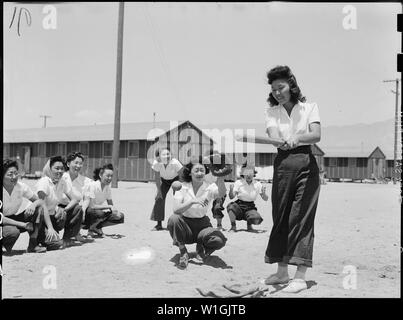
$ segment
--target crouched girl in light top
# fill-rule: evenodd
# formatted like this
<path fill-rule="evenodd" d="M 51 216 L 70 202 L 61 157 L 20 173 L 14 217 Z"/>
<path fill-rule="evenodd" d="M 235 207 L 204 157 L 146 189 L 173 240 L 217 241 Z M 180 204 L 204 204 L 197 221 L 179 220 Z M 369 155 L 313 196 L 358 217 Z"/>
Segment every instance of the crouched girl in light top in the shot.
<path fill-rule="evenodd" d="M 254 202 L 259 194 L 264 201 L 268 200 L 265 187 L 258 181 L 254 180 L 255 173 L 255 167 L 244 165 L 241 169 L 241 179 L 237 180 L 235 184 L 231 184 L 229 194 L 230 199 L 237 197 L 237 200 L 228 204 L 227 209 L 231 223 L 231 227 L 230 232 L 236 232 L 236 220 L 247 220 L 247 231 L 253 231 L 252 224 L 258 225 L 264 220 L 258 212 Z"/>
<path fill-rule="evenodd" d="M 7 252 L 11 252 L 12 248 L 19 237 L 20 233 L 27 231 L 29 234 L 29 244 L 26 252 L 46 252 L 46 248 L 38 245 L 37 239 L 39 227 L 43 222 L 43 201 L 36 196 L 29 186 L 19 180 L 18 163 L 10 159 L 3 160 L 3 196 L 4 206 L 3 208 L 4 220 L 2 245 L 4 246 Z M 30 200 L 31 204 L 22 211 L 20 209 L 24 198 Z"/>
<path fill-rule="evenodd" d="M 84 161 L 84 155 L 80 152 L 73 152 L 68 154 L 66 160 L 66 164 L 68 171 L 63 174 L 62 178 L 71 189 L 74 196 L 82 207 L 83 215 L 83 222 L 85 221 L 85 217 L 86 207 L 83 206 L 84 191 L 87 189 L 92 180 L 89 178 L 80 174 Z M 93 239 L 83 237 L 80 232 L 75 236 L 75 240 L 76 240 L 82 243 L 93 242 Z M 60 206 L 61 205 L 67 206 L 70 200 L 63 194 Z"/>
<path fill-rule="evenodd" d="M 112 164 L 107 164 L 94 170 L 94 181 L 90 182 L 84 192 L 84 199 L 83 206 L 87 208 L 85 216 L 85 227 L 89 229 L 88 236 L 93 237 L 103 237 L 103 233 L 102 228 L 107 226 L 119 224 L 124 222 L 124 214 L 114 209 L 112 198 L 112 194 L 110 185 L 113 177 L 113 168 Z"/>
<path fill-rule="evenodd" d="M 197 260 L 203 260 L 209 256 L 213 252 L 223 247 L 227 240 L 222 232 L 212 227 L 210 220 L 206 215 L 209 203 L 219 197 L 218 188 L 216 184 L 209 184 L 203 180 L 207 171 L 208 174 L 208 168 L 203 162 L 202 156 L 197 159 L 193 159 L 189 164 L 185 165 L 181 175 L 182 188 L 174 194 L 174 214 L 168 219 L 168 229 L 173 240 L 173 244 L 179 247 L 180 253 L 179 268 L 187 268 L 189 257 L 185 244 L 191 244 L 196 243 Z"/>
<path fill-rule="evenodd" d="M 66 183 L 62 176 L 65 170 L 65 162 L 63 158 L 59 156 L 54 156 L 49 159 L 43 170 L 44 176 L 36 183 L 36 190 L 39 198 L 43 200 L 45 204 L 45 211 L 49 212 L 50 222 L 45 215 L 46 230 L 45 227 L 39 230 L 38 241 L 46 245 L 48 250 L 59 249 L 79 244 L 72 240 L 79 232 L 81 226 L 83 211 L 72 191 L 71 186 Z M 62 246 L 55 240 L 59 237 L 52 237 L 52 241 L 47 241 L 47 235 L 56 233 L 62 230 L 64 228 L 63 239 Z M 62 204 L 62 199 L 64 195 L 69 199 L 66 205 Z"/>

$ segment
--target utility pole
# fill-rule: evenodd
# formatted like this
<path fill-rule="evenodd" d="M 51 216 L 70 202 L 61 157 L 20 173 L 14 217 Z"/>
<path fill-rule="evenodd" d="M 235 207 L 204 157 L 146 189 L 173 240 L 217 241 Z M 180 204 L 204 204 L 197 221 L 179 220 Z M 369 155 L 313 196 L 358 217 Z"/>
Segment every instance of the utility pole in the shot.
<path fill-rule="evenodd" d="M 154 111 L 153 116 L 153 127 L 155 130 L 156 120 L 156 114 Z"/>
<path fill-rule="evenodd" d="M 120 129 L 121 107 L 122 76 L 122 66 L 123 46 L 124 12 L 124 2 L 119 2 L 118 30 L 117 55 L 116 81 L 115 104 L 114 132 L 113 148 L 112 153 L 112 160 L 114 169 L 114 173 L 112 181 L 112 188 L 118 188 L 119 160 Z"/>
<path fill-rule="evenodd" d="M 40 117 L 44 119 L 43 128 L 46 128 L 46 120 L 47 118 L 51 118 L 51 116 L 47 115 L 40 115 Z"/>
<path fill-rule="evenodd" d="M 394 146 L 394 161 L 393 180 L 393 184 L 396 184 L 397 177 L 397 150 L 398 130 L 398 106 L 399 86 L 399 81 L 402 79 L 397 79 L 391 80 L 385 80 L 382 82 L 395 82 L 396 86 L 396 91 L 391 90 L 393 91 L 391 92 L 395 94 L 395 127 Z"/>

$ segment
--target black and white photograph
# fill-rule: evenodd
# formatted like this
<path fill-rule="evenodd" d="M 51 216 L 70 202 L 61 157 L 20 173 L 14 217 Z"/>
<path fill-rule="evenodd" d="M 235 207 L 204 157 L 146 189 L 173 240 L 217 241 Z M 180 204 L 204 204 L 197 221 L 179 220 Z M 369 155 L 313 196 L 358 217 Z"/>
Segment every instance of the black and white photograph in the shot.
<path fill-rule="evenodd" d="M 296 3 L 298 2 L 3 2 L 3 188 L 1 203 L 1 299 L 178 298 L 198 298 L 208 302 L 196 309 L 160 303 L 153 310 L 154 317 L 176 315 L 177 319 L 221 314 L 227 318 L 247 312 L 242 305 L 209 305 L 210 298 L 401 298 L 401 74 L 397 63 L 402 45 L 397 23 L 403 7 L 397 2 Z"/>

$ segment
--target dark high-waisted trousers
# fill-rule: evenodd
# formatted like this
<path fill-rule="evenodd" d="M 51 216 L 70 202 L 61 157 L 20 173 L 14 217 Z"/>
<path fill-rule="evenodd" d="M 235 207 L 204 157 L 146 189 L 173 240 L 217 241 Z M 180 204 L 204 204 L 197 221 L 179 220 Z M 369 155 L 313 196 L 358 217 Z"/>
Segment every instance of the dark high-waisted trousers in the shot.
<path fill-rule="evenodd" d="M 302 265 L 308 267 L 312 267 L 312 259 L 314 235 L 314 222 L 318 201 L 320 188 L 319 171 L 315 158 L 311 151 L 311 146 L 301 146 L 289 151 L 279 150 L 274 162 L 274 168 L 272 194 L 272 209 L 273 225 L 268 244 L 265 256 L 265 263 L 274 263 L 281 262 L 293 265 Z"/>
<path fill-rule="evenodd" d="M 227 239 L 222 232 L 212 227 L 210 220 L 207 216 L 199 218 L 192 218 L 186 217 L 180 214 L 172 214 L 168 220 L 167 227 L 173 240 L 173 244 L 177 246 L 180 244 L 192 244 L 194 243 L 201 244 L 209 251 L 218 250 L 225 246 Z"/>
<path fill-rule="evenodd" d="M 170 180 L 168 180 L 161 178 L 161 190 L 162 198 L 157 199 L 154 204 L 150 219 L 153 221 L 163 221 L 165 218 L 165 202 L 167 194 L 173 182 L 179 180 L 178 176 Z"/>

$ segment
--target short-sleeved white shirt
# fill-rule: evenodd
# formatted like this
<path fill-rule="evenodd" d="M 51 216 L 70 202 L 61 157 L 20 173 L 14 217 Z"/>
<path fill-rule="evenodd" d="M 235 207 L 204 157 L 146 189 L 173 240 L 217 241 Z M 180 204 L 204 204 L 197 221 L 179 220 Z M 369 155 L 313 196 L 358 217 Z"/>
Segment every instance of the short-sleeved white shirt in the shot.
<path fill-rule="evenodd" d="M 162 162 L 158 162 L 157 160 L 154 160 L 152 167 L 153 170 L 160 173 L 160 177 L 166 180 L 169 180 L 174 179 L 177 175 L 178 177 L 178 172 L 182 169 L 183 165 L 176 159 L 172 158 L 166 167 L 165 166 Z"/>
<path fill-rule="evenodd" d="M 78 177 L 73 180 L 72 181 L 69 172 L 65 172 L 62 177 L 65 181 L 67 185 L 69 185 L 72 191 L 72 195 L 77 201 L 81 202 L 83 199 L 85 189 L 88 188 L 89 183 L 93 180 L 89 178 L 78 173 Z M 63 194 L 61 203 L 65 205 L 66 205 L 70 202 L 69 198 L 65 195 Z"/>
<path fill-rule="evenodd" d="M 85 196 L 91 199 L 93 199 L 93 204 L 96 205 L 103 205 L 107 203 L 107 200 L 112 200 L 112 194 L 110 185 L 106 185 L 102 190 L 100 179 L 96 181 L 92 181 L 89 183 L 87 188 L 85 192 Z"/>
<path fill-rule="evenodd" d="M 18 181 L 12 191 L 10 195 L 3 186 L 3 210 L 4 216 L 8 216 L 18 214 L 22 212 L 18 212 L 23 202 L 23 198 L 30 199 L 34 196 L 34 193 L 29 186 L 22 182 Z"/>
<path fill-rule="evenodd" d="M 253 180 L 250 185 L 247 183 L 245 179 L 240 179 L 235 182 L 233 191 L 238 193 L 237 198 L 243 201 L 251 202 L 249 201 L 255 201 L 259 193 L 260 195 L 262 191 L 262 184 L 258 181 Z"/>
<path fill-rule="evenodd" d="M 46 196 L 44 201 L 50 215 L 54 214 L 57 205 L 62 203 L 63 195 L 71 195 L 71 186 L 68 185 L 65 180 L 61 178 L 59 182 L 55 185 L 51 179 L 47 176 L 43 176 L 45 177 L 40 178 L 36 184 L 35 188 L 37 193 L 40 191 L 45 192 Z"/>
<path fill-rule="evenodd" d="M 287 140 L 291 135 L 309 133 L 309 124 L 315 122 L 320 122 L 318 107 L 316 103 L 308 103 L 298 102 L 293 108 L 289 117 L 285 108 L 280 104 L 272 107 L 268 106 L 265 110 L 266 128 L 278 128 L 280 138 Z M 307 143 L 299 143 L 299 145 L 310 145 Z"/>
<path fill-rule="evenodd" d="M 214 195 L 218 193 L 218 188 L 216 184 L 209 184 L 205 182 L 199 188 L 195 196 L 193 188 L 191 181 L 190 183 L 182 182 L 182 188 L 174 194 L 174 199 L 178 200 L 181 202 L 186 202 L 191 199 L 198 198 L 207 198 L 210 202 L 214 199 Z M 208 210 L 208 206 L 203 207 L 199 204 L 193 204 L 188 210 L 183 213 L 183 216 L 190 218 L 201 218 L 205 216 Z"/>

